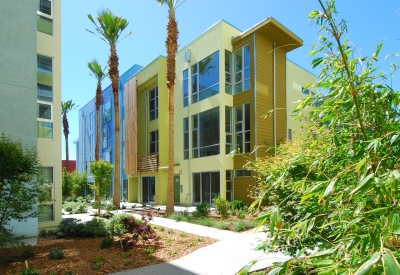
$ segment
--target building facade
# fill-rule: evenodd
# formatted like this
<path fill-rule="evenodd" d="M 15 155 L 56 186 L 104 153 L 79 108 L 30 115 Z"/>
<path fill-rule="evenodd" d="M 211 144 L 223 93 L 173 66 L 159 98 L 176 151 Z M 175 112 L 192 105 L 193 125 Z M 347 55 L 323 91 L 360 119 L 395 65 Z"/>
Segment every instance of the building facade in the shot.
<path fill-rule="evenodd" d="M 32 244 L 36 243 L 38 230 L 53 228 L 61 221 L 61 0 L 41 0 L 35 1 L 23 0 L 15 2 L 5 1 L 0 11 L 2 26 L 0 30 L 1 39 L 0 46 L 0 55 L 3 63 L 8 65 L 0 67 L 0 94 L 2 99 L 0 103 L 0 131 L 15 140 L 21 139 L 23 144 L 31 148 L 36 147 L 42 167 L 42 175 L 47 184 L 46 188 L 53 201 L 40 207 L 41 213 L 37 218 L 32 218 L 24 222 L 12 222 L 11 227 L 16 236 L 25 236 L 25 241 Z"/>
<path fill-rule="evenodd" d="M 302 45 L 302 40 L 272 18 L 268 18 L 243 33 L 222 19 L 189 44 L 181 48 L 176 57 L 176 74 L 174 108 L 175 112 L 174 129 L 174 174 L 175 203 L 183 205 L 196 205 L 200 203 L 213 203 L 213 199 L 219 194 L 228 200 L 241 199 L 250 204 L 249 191 L 257 183 L 251 172 L 243 168 L 247 161 L 274 153 L 274 148 L 288 138 L 288 134 L 296 127 L 288 117 L 291 113 L 286 109 L 302 94 L 295 84 L 301 88 L 309 81 L 315 83 L 315 76 L 286 59 L 286 53 Z M 166 85 L 166 59 L 160 56 L 143 68 L 125 84 L 124 101 L 123 142 L 125 146 L 122 154 L 124 179 L 127 179 L 127 201 L 154 204 L 166 204 L 168 157 L 168 91 Z M 269 116 L 263 116 L 272 109 L 278 110 Z M 232 158 L 232 152 L 241 153 Z"/>

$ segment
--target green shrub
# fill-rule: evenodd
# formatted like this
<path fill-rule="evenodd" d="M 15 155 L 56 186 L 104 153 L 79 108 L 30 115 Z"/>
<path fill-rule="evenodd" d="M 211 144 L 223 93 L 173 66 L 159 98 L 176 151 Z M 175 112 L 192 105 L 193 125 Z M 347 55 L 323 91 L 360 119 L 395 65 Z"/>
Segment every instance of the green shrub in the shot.
<path fill-rule="evenodd" d="M 84 236 L 84 225 L 81 220 L 73 218 L 66 218 L 61 221 L 57 227 L 56 232 L 57 237 L 76 236 Z"/>
<path fill-rule="evenodd" d="M 210 214 L 210 207 L 209 205 L 205 203 L 202 203 L 196 206 L 196 210 L 191 214 L 195 217 L 204 218 L 209 216 Z"/>
<path fill-rule="evenodd" d="M 83 202 L 82 200 L 69 202 L 64 202 L 63 206 L 61 207 L 65 210 L 64 211 L 71 213 L 69 214 L 74 214 L 87 213 L 88 209 L 87 205 L 86 200 L 81 197 L 79 197 L 83 199 Z"/>
<path fill-rule="evenodd" d="M 102 239 L 100 246 L 101 249 L 105 249 L 110 247 L 114 244 L 114 240 L 113 237 L 107 236 L 106 237 Z"/>
<path fill-rule="evenodd" d="M 48 255 L 49 258 L 55 260 L 57 259 L 61 259 L 65 257 L 63 251 L 60 249 L 56 247 L 57 248 L 52 248 L 49 254 Z"/>
<path fill-rule="evenodd" d="M 247 208 L 247 206 L 243 200 L 235 200 L 233 201 L 231 206 L 232 210 L 243 210 Z"/>
<path fill-rule="evenodd" d="M 108 234 L 106 227 L 106 223 L 103 219 L 99 219 L 95 218 L 91 220 L 86 222 L 82 222 L 81 220 L 73 218 L 68 218 L 62 220 L 58 226 L 56 232 L 56 237 L 65 237 L 69 236 L 80 237 L 95 237 L 104 236 Z"/>
<path fill-rule="evenodd" d="M 228 201 L 220 196 L 219 194 L 214 200 L 214 202 L 215 206 L 221 217 L 221 218 L 225 219 L 229 217 L 229 215 L 228 210 L 230 209 L 230 205 Z"/>
<path fill-rule="evenodd" d="M 26 246 L 24 245 L 20 247 L 21 252 L 21 256 L 23 259 L 34 258 L 36 254 L 34 247 L 30 246 Z"/>
<path fill-rule="evenodd" d="M 112 217 L 107 221 L 106 228 L 109 234 L 119 236 L 125 233 L 126 233 L 126 229 L 122 221 L 123 220 L 132 216 L 129 214 L 117 214 Z"/>
<path fill-rule="evenodd" d="M 97 218 L 93 218 L 93 219 L 84 223 L 84 227 L 83 234 L 86 236 L 92 236 L 97 237 L 104 236 L 108 235 L 107 224 L 105 220 L 103 219 Z"/>

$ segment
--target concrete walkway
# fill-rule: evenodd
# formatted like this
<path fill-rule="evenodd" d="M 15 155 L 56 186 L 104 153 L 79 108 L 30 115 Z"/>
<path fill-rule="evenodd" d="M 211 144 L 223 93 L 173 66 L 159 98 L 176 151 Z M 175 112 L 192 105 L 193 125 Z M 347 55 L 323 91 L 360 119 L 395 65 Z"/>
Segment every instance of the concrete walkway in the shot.
<path fill-rule="evenodd" d="M 257 264 L 251 270 L 258 270 L 269 266 L 274 262 L 282 262 L 289 258 L 281 253 L 266 254 L 262 251 L 255 250 L 259 242 L 266 238 L 266 233 L 258 231 L 251 230 L 239 233 L 202 226 L 163 218 L 155 217 L 149 223 L 198 235 L 217 239 L 218 241 L 210 245 L 197 250 L 179 259 L 170 262 L 114 273 L 112 275 L 148 275 L 152 274 L 169 275 L 187 275 L 191 274 L 202 275 L 231 275 L 235 274 L 251 261 L 258 260 Z M 74 215 L 63 215 L 63 218 L 77 218 L 83 221 L 92 219 L 94 217 L 87 214 L 78 214 Z M 182 209 L 176 208 L 177 212 Z M 132 214 L 135 216 L 140 217 L 140 215 Z"/>

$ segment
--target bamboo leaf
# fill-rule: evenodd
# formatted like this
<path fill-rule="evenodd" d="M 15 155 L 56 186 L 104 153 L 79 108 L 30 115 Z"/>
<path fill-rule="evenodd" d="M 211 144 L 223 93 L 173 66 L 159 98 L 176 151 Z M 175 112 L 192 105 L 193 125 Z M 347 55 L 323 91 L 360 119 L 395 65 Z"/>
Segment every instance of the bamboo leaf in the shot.
<path fill-rule="evenodd" d="M 392 251 L 386 248 L 384 248 L 384 253 L 382 256 L 383 265 L 385 273 L 383 274 L 390 275 L 396 275 L 400 274 L 400 266 L 395 257 L 394 256 Z"/>
<path fill-rule="evenodd" d="M 328 250 L 320 251 L 316 252 L 308 256 L 310 258 L 314 258 L 323 256 L 330 255 L 334 253 L 336 249 L 326 249 Z"/>
<path fill-rule="evenodd" d="M 258 261 L 256 260 L 254 260 L 249 263 L 239 271 L 238 275 L 247 275 L 252 266 Z"/>
<path fill-rule="evenodd" d="M 385 210 L 392 208 L 390 207 L 382 207 L 380 208 L 376 208 L 369 211 L 365 212 L 365 214 L 377 214 L 383 212 L 387 211 Z"/>
<path fill-rule="evenodd" d="M 365 275 L 369 274 L 374 264 L 379 260 L 381 256 L 379 252 L 375 252 L 370 258 L 370 259 L 363 264 L 355 273 L 354 275 Z"/>
<path fill-rule="evenodd" d="M 323 195 L 323 199 L 324 197 L 325 199 L 329 197 L 334 191 L 337 179 L 338 178 L 336 178 L 332 180 L 327 187 Z"/>
<path fill-rule="evenodd" d="M 375 175 L 373 174 L 369 174 L 369 175 L 365 177 L 357 187 L 350 193 L 351 195 L 359 191 L 360 190 L 362 190 L 368 186 L 367 183 L 369 183 L 370 179 Z"/>

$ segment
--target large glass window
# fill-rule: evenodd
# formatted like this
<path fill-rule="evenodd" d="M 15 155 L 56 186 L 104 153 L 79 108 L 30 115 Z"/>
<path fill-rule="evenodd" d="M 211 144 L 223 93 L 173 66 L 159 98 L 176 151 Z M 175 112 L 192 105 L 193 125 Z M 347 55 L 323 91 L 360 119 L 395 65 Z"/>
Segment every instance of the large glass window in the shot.
<path fill-rule="evenodd" d="M 53 18 L 52 4 L 53 0 L 38 0 L 38 12 L 36 12 L 42 16 L 49 18 Z"/>
<path fill-rule="evenodd" d="M 188 82 L 188 69 L 187 69 L 183 71 L 183 107 L 187 107 L 188 105 L 188 93 L 189 89 Z"/>
<path fill-rule="evenodd" d="M 150 121 L 158 118 L 158 87 L 156 87 L 149 92 L 149 109 Z"/>
<path fill-rule="evenodd" d="M 225 53 L 225 93 L 230 94 L 232 94 L 232 53 L 226 50 Z"/>
<path fill-rule="evenodd" d="M 235 80 L 234 89 L 234 93 L 237 94 L 250 89 L 250 46 L 248 45 L 234 53 L 234 71 L 235 75 L 234 80 Z"/>
<path fill-rule="evenodd" d="M 241 105 L 234 108 L 235 130 L 235 148 L 237 151 L 245 153 L 250 152 L 250 105 L 248 102 L 247 104 Z"/>
<path fill-rule="evenodd" d="M 107 101 L 107 102 L 103 104 L 103 123 L 107 122 L 111 120 L 111 100 Z"/>
<path fill-rule="evenodd" d="M 38 92 L 37 90 L 38 96 L 38 100 L 42 101 L 51 102 L 53 101 L 53 98 L 52 87 L 47 85 L 37 84 L 37 86 Z"/>
<path fill-rule="evenodd" d="M 38 118 L 41 119 L 48 120 L 52 120 L 52 108 L 51 104 L 48 104 L 38 103 Z"/>
<path fill-rule="evenodd" d="M 217 107 L 210 110 L 192 116 L 193 133 L 192 142 L 193 150 L 192 152 L 193 158 L 203 157 L 207 156 L 218 155 L 220 152 L 219 145 L 220 147 L 219 134 L 219 108 Z"/>
<path fill-rule="evenodd" d="M 184 159 L 189 159 L 189 120 L 188 118 L 184 118 L 183 120 L 183 124 L 184 142 Z"/>
<path fill-rule="evenodd" d="M 90 136 L 90 153 L 93 153 L 94 152 L 95 142 L 95 136 L 96 135 L 92 134 Z"/>
<path fill-rule="evenodd" d="M 95 112 L 91 112 L 90 115 L 90 130 L 94 130 L 95 128 Z"/>
<path fill-rule="evenodd" d="M 41 175 L 42 179 L 45 184 L 43 188 L 42 189 L 49 197 L 49 198 L 53 199 L 52 192 L 52 188 L 54 180 L 53 175 L 53 167 L 41 167 Z M 39 206 L 39 210 L 38 221 L 41 222 L 52 221 L 54 220 L 53 216 L 53 205 L 54 204 L 50 203 L 49 204 L 41 205 Z"/>
<path fill-rule="evenodd" d="M 200 173 L 193 173 L 193 200 L 195 206 L 201 203 L 206 203 L 213 206 L 213 201 L 220 193 L 220 172 L 204 172 Z"/>
<path fill-rule="evenodd" d="M 103 131 L 102 140 L 103 148 L 107 148 L 108 146 L 108 129 L 106 126 L 104 129 L 103 127 Z"/>
<path fill-rule="evenodd" d="M 232 136 L 232 108 L 228 106 L 225 106 L 225 124 L 226 142 L 226 148 L 225 153 L 228 154 L 231 152 L 232 152 L 233 148 L 232 143 L 233 145 Z"/>
<path fill-rule="evenodd" d="M 154 204 L 155 190 L 155 177 L 143 177 L 142 180 L 142 197 L 143 203 L 145 203 Z"/>
<path fill-rule="evenodd" d="M 150 155 L 157 154 L 158 154 L 158 130 L 151 132 L 150 133 Z"/>
<path fill-rule="evenodd" d="M 52 58 L 47 57 L 39 55 L 37 55 L 38 72 L 41 73 L 50 74 L 51 76 L 52 72 Z"/>
<path fill-rule="evenodd" d="M 195 103 L 199 101 L 203 100 L 212 96 L 219 93 L 219 53 L 218 51 L 213 54 L 209 56 L 192 66 L 192 103 Z"/>
<path fill-rule="evenodd" d="M 38 138 L 49 139 L 53 139 L 53 123 L 47 122 L 37 121 L 37 126 Z"/>

